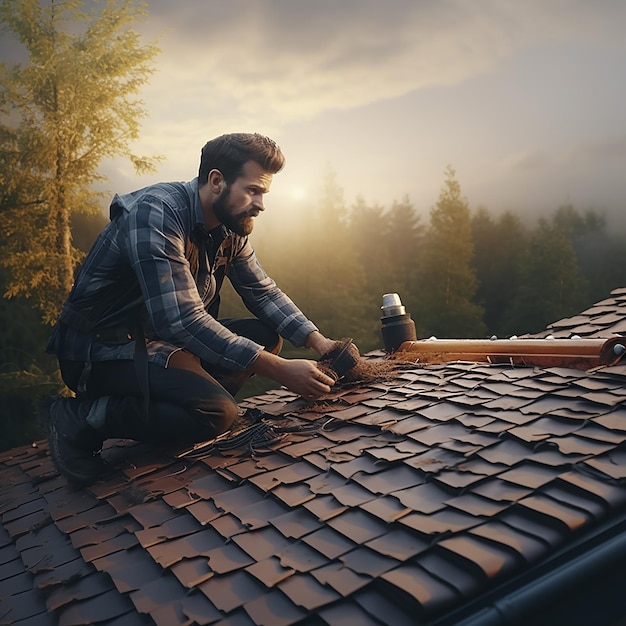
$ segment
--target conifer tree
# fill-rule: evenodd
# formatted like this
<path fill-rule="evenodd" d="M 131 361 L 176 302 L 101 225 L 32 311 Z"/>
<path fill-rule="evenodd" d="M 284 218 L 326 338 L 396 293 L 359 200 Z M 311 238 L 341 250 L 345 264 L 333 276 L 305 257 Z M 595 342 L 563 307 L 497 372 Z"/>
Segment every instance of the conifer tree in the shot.
<path fill-rule="evenodd" d="M 369 277 L 375 274 L 385 274 L 387 270 L 386 247 L 389 231 L 389 220 L 382 205 L 369 205 L 362 196 L 358 196 L 349 213 L 349 234 L 360 262 Z"/>
<path fill-rule="evenodd" d="M 109 0 L 98 10 L 83 11 L 83 0 L 0 0 L 0 26 L 4 34 L 19 43 L 27 59 L 24 64 L 0 65 L 0 208 L 3 222 L 0 260 L 10 273 L 5 297 L 28 296 L 48 323 L 55 319 L 72 283 L 73 273 L 80 256 L 72 242 L 71 217 L 74 212 L 94 213 L 100 210 L 98 195 L 90 188 L 93 182 L 104 180 L 97 169 L 103 159 L 122 155 L 129 156 L 138 172 L 153 170 L 156 159 L 134 156 L 129 145 L 139 137 L 140 120 L 146 114 L 137 93 L 152 72 L 151 62 L 159 50 L 154 43 L 143 44 L 133 26 L 145 10 L 133 0 Z"/>
<path fill-rule="evenodd" d="M 369 205 L 360 195 L 350 210 L 348 236 L 354 248 L 358 262 L 366 278 L 364 290 L 360 296 L 365 309 L 372 314 L 372 323 L 377 323 L 376 318 L 379 314 L 383 294 L 394 288 L 390 286 L 392 273 L 388 242 L 390 233 L 390 219 L 383 206 L 379 205 Z"/>
<path fill-rule="evenodd" d="M 408 311 L 413 311 L 414 307 L 418 307 L 420 292 L 418 269 L 421 264 L 421 245 L 424 229 L 409 197 L 405 196 L 401 201 L 394 201 L 387 215 L 388 221 L 388 236 L 385 244 L 388 269 L 385 291 L 399 294 Z"/>
<path fill-rule="evenodd" d="M 473 252 L 470 213 L 467 200 L 461 196 L 461 190 L 452 167 L 448 166 L 445 172 L 445 180 L 436 206 L 431 210 L 430 225 L 424 244 L 422 258 L 419 268 L 419 306 L 415 314 L 417 331 L 420 336 L 429 336 L 461 338 L 482 337 L 486 331 L 482 318 L 483 309 L 473 302 L 476 292 L 476 274 L 471 264 Z"/>
<path fill-rule="evenodd" d="M 571 203 L 558 208 L 553 215 L 551 223 L 567 237 L 573 247 L 581 274 L 586 278 L 588 286 L 587 300 L 591 303 L 602 299 L 614 288 L 623 286 L 626 273 L 623 263 L 619 260 L 622 255 L 623 245 L 622 238 L 613 229 L 609 232 L 605 217 L 594 210 L 590 209 L 580 213 Z"/>
<path fill-rule="evenodd" d="M 509 320 L 519 283 L 521 260 L 524 254 L 527 243 L 526 231 L 519 217 L 507 211 L 494 220 L 485 208 L 479 208 L 472 218 L 472 234 L 474 253 L 472 264 L 476 271 L 477 282 L 476 302 L 484 307 L 484 319 L 489 333 L 502 337 L 516 333 L 516 329 L 511 327 Z"/>
<path fill-rule="evenodd" d="M 550 323 L 575 314 L 581 311 L 587 303 L 586 298 L 587 284 L 580 271 L 572 244 L 562 230 L 542 218 L 532 234 L 522 262 L 520 284 L 511 322 L 517 326 L 517 335 L 526 332 L 537 332 L 544 329 Z"/>

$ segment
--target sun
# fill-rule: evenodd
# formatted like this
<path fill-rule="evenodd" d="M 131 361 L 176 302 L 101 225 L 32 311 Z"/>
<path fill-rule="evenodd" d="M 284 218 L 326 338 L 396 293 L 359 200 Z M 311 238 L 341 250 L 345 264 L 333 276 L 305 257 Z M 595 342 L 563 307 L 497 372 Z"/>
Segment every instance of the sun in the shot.
<path fill-rule="evenodd" d="M 301 186 L 294 186 L 291 191 L 291 195 L 294 200 L 300 201 L 304 200 L 307 194 L 307 192 L 305 188 Z"/>

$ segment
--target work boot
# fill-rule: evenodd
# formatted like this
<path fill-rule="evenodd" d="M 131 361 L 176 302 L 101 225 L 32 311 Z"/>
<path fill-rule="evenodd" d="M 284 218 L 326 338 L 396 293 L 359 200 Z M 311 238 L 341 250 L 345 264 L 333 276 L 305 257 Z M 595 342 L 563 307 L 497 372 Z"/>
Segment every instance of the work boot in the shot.
<path fill-rule="evenodd" d="M 47 424 L 49 448 L 54 463 L 58 471 L 73 483 L 80 486 L 90 484 L 103 475 L 107 469 L 107 465 L 102 459 L 99 454 L 103 441 L 102 436 L 85 422 L 89 406 L 75 398 L 57 396 L 49 402 Z"/>

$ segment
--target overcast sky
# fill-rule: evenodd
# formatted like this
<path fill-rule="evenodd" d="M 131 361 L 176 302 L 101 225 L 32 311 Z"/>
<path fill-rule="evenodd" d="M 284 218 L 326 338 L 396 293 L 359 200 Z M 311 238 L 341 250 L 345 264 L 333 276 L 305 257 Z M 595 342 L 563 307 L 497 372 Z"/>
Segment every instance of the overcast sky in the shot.
<path fill-rule="evenodd" d="M 299 205 L 315 197 L 326 167 L 334 169 L 349 206 L 361 194 L 367 202 L 386 204 L 407 194 L 419 210 L 428 211 L 437 201 L 446 166 L 450 163 L 472 208 L 482 205 L 492 210 L 549 211 L 569 201 L 578 208 L 621 209 L 626 205 L 626 6 L 625 0 L 179 0 L 147 0 L 149 16 L 139 27 L 146 37 L 160 36 L 161 55 L 156 60 L 157 71 L 142 94 L 149 116 L 143 123 L 142 141 L 136 152 L 163 154 L 166 158 L 157 175 L 138 179 L 126 163 L 107 164 L 113 191 L 126 191 L 157 179 L 189 179 L 196 175 L 200 147 L 208 138 L 230 131 L 258 131 L 276 138 L 287 156 L 287 168 L 276 177 L 268 203 Z"/>

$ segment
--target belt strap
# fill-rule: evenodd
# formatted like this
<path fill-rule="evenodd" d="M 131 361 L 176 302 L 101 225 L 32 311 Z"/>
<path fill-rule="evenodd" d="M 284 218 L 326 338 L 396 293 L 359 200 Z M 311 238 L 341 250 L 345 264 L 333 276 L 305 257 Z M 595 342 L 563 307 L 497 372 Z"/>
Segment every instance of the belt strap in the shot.
<path fill-rule="evenodd" d="M 150 397 L 149 374 L 149 365 L 145 335 L 141 323 L 138 319 L 134 324 L 132 333 L 134 336 L 135 343 L 134 364 L 139 386 L 143 396 L 144 402 L 144 409 L 146 422 L 150 421 Z"/>

